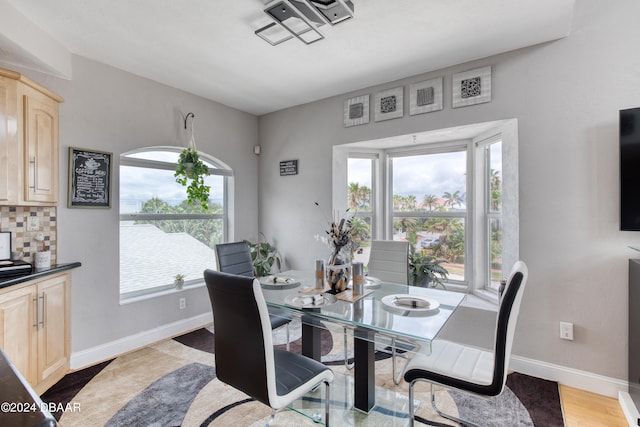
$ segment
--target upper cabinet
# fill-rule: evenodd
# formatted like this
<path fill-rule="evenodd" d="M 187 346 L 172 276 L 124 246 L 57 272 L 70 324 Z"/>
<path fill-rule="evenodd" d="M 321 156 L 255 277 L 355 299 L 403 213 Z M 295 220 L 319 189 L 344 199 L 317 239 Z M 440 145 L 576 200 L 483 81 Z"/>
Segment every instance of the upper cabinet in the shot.
<path fill-rule="evenodd" d="M 8 70 L 0 69 L 0 205 L 56 205 L 58 200 L 58 165 L 59 161 L 58 132 L 58 104 L 64 100 L 57 95 L 19 74 Z"/>

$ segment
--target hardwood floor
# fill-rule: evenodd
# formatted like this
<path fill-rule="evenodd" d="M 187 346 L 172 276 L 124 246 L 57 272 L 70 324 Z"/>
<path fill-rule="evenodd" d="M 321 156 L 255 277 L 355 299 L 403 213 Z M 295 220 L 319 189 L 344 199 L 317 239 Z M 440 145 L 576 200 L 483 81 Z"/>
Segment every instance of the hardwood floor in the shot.
<path fill-rule="evenodd" d="M 565 426 L 568 427 L 629 427 L 617 399 L 607 397 L 566 386 L 560 384 L 560 394 L 565 417 Z"/>

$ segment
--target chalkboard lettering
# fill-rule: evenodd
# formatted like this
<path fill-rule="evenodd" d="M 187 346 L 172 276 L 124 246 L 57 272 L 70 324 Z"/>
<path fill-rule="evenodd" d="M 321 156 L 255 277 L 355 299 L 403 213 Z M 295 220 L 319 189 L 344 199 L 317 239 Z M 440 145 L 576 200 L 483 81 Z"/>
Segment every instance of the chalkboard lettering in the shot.
<path fill-rule="evenodd" d="M 69 161 L 69 207 L 110 207 L 111 162 L 112 154 L 104 152 L 84 150 L 71 147 Z"/>
<path fill-rule="evenodd" d="M 297 175 L 298 173 L 298 160 L 288 160 L 286 161 L 281 161 L 280 164 L 280 175 L 282 176 L 293 175 Z"/>

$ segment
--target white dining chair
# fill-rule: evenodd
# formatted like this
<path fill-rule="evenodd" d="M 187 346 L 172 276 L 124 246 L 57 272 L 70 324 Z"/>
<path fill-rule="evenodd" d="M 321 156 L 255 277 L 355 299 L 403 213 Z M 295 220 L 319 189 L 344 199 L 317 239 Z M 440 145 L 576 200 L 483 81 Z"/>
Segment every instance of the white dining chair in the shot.
<path fill-rule="evenodd" d="M 402 284 L 409 284 L 409 278 L 408 258 L 409 254 L 409 243 L 405 241 L 381 240 L 372 240 L 371 249 L 368 265 L 368 275 L 379 279 L 386 282 L 390 282 Z"/>
<path fill-rule="evenodd" d="M 414 395 L 414 386 L 419 381 L 425 381 L 431 384 L 431 399 L 432 407 L 438 415 L 464 425 L 477 427 L 477 424 L 467 420 L 462 420 L 453 415 L 444 413 L 437 407 L 435 397 L 435 384 L 485 398 L 501 394 L 505 387 L 518 315 L 528 275 L 526 264 L 519 260 L 512 269 L 499 307 L 495 330 L 493 351 L 488 351 L 483 349 L 445 340 L 435 340 L 412 358 L 405 369 L 404 378 L 409 384 L 409 404 L 410 426 L 414 425 L 415 412 Z"/>
<path fill-rule="evenodd" d="M 409 255 L 409 242 L 405 241 L 383 240 L 372 240 L 370 255 L 368 265 L 368 275 L 385 282 L 389 282 L 401 284 L 409 284 L 409 279 L 408 257 Z M 404 352 L 414 348 L 413 344 L 396 342 L 396 338 L 390 338 L 390 352 L 392 357 L 393 377 L 394 383 L 399 384 L 401 380 L 401 372 L 398 374 L 397 363 L 397 357 L 404 354 L 396 352 L 399 349 Z M 350 370 L 353 366 L 348 362 L 347 341 L 347 334 L 345 329 L 344 339 L 345 355 L 345 366 Z"/>

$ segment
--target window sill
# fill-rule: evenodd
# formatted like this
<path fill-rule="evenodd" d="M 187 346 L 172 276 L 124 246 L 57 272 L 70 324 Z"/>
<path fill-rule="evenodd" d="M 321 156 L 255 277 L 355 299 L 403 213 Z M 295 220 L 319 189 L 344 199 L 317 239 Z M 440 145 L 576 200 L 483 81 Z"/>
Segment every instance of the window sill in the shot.
<path fill-rule="evenodd" d="M 174 295 L 181 292 L 194 289 L 200 288 L 205 286 L 204 281 L 199 281 L 194 283 L 186 284 L 183 288 L 179 290 L 174 288 L 163 290 L 156 291 L 150 290 L 149 293 L 124 298 L 120 297 L 120 305 L 125 305 L 157 298 L 169 295 Z"/>
<path fill-rule="evenodd" d="M 484 290 L 480 290 L 473 294 L 468 294 L 461 304 L 463 306 L 497 312 L 498 308 L 498 298 L 496 294 Z"/>

